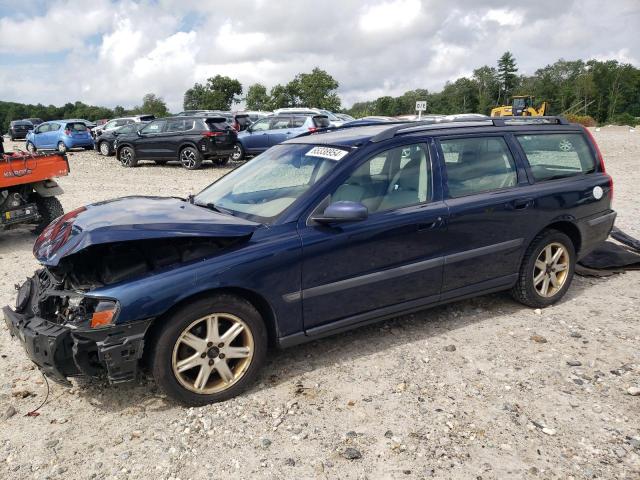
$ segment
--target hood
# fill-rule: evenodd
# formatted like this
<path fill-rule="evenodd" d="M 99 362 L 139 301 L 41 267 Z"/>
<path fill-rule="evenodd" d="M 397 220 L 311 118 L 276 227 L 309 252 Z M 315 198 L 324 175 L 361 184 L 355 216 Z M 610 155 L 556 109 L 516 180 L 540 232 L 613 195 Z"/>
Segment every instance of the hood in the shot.
<path fill-rule="evenodd" d="M 38 261 L 46 266 L 56 266 L 62 258 L 73 254 L 93 245 L 136 240 L 187 237 L 225 237 L 229 238 L 248 237 L 258 228 L 260 224 L 236 217 L 218 213 L 176 198 L 138 196 L 121 198 L 93 204 L 79 208 L 60 217 L 51 223 L 36 240 L 33 251 Z"/>

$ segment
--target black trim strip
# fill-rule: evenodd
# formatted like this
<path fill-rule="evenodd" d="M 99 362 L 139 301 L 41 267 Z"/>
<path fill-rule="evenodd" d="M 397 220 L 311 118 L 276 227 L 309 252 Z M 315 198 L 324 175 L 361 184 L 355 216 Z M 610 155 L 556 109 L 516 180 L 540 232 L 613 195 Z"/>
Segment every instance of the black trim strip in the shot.
<path fill-rule="evenodd" d="M 524 240 L 525 239 L 521 238 L 487 246 L 465 251 L 459 253 L 448 255 L 444 257 L 445 265 L 470 259 L 479 256 L 481 256 L 521 246 Z"/>
<path fill-rule="evenodd" d="M 520 238 L 496 244 L 478 248 L 446 256 L 434 258 L 385 270 L 375 272 L 330 283 L 283 295 L 283 300 L 289 303 L 305 299 L 328 294 L 345 289 L 357 287 L 414 273 L 421 271 L 470 259 L 472 258 L 518 247 L 522 245 L 524 239 Z"/>
<path fill-rule="evenodd" d="M 606 214 L 587 221 L 587 224 L 591 227 L 595 226 L 610 220 L 614 220 L 616 215 L 616 212 L 613 212 Z"/>

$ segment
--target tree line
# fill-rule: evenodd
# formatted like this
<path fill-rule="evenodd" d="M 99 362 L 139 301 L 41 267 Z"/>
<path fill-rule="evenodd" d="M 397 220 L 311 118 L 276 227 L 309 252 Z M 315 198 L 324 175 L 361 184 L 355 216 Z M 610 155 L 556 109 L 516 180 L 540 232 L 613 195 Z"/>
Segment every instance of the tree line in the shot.
<path fill-rule="evenodd" d="M 580 60 L 569 61 L 561 59 L 535 71 L 534 75 L 519 75 L 515 57 L 509 52 L 505 52 L 498 61 L 496 66 L 483 66 L 474 70 L 470 77 L 462 77 L 452 82 L 447 82 L 441 91 L 435 93 L 425 89 L 409 90 L 399 97 L 384 96 L 374 100 L 356 103 L 346 112 L 355 117 L 374 115 L 393 116 L 414 113 L 416 100 L 427 100 L 428 113 L 446 114 L 463 113 L 490 113 L 491 108 L 509 103 L 512 95 L 533 95 L 537 102 L 547 101 L 550 107 L 549 114 L 568 114 L 592 117 L 598 123 L 608 122 L 635 125 L 640 114 L 640 70 L 632 65 L 616 61 Z"/>
<path fill-rule="evenodd" d="M 414 113 L 415 101 L 427 100 L 427 113 L 447 114 L 460 113 L 489 113 L 492 107 L 509 103 L 512 95 L 533 95 L 538 102 L 549 101 L 550 114 L 571 114 L 591 117 L 599 123 L 635 124 L 640 116 L 640 70 L 632 65 L 612 60 L 559 60 L 535 71 L 533 75 L 519 74 L 516 60 L 510 52 L 505 52 L 493 67 L 486 65 L 474 70 L 472 75 L 449 82 L 438 92 L 421 89 L 408 91 L 398 97 L 384 96 L 374 100 L 355 103 L 350 109 L 342 109 L 338 94 L 339 82 L 328 73 L 317 67 L 307 73 L 300 73 L 288 82 L 276 85 L 269 89 L 261 83 L 251 84 L 246 91 L 238 80 L 227 76 L 217 75 L 193 86 L 184 93 L 183 104 L 185 110 L 229 110 L 243 101 L 247 109 L 270 111 L 278 108 L 307 106 L 348 113 L 356 118 L 371 115 L 394 116 Z M 30 105 L 13 102 L 0 102 L 0 131 L 6 132 L 11 120 L 36 117 L 45 120 L 68 118 L 79 118 L 94 120 L 148 112 L 160 117 L 170 114 L 165 101 L 154 93 L 147 93 L 140 105 L 128 110 L 119 105 L 113 109 L 76 102 L 60 106 Z"/>

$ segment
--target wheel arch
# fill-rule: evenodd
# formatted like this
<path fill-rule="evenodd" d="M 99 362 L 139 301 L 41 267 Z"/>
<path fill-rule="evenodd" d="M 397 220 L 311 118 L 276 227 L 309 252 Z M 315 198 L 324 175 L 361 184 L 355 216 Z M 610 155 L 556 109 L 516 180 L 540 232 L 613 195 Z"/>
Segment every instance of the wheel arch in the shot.
<path fill-rule="evenodd" d="M 200 153 L 202 152 L 200 152 L 196 143 L 191 141 L 183 141 L 179 146 L 177 152 L 178 150 L 178 157 L 181 153 L 183 149 L 187 147 L 191 147 L 195 149 Z"/>
<path fill-rule="evenodd" d="M 261 295 L 254 291 L 238 287 L 223 287 L 210 289 L 195 293 L 187 297 L 183 298 L 154 320 L 147 331 L 146 338 L 151 339 L 158 334 L 168 317 L 172 315 L 175 311 L 192 302 L 205 298 L 220 294 L 227 294 L 235 296 L 248 301 L 260 314 L 265 324 L 267 331 L 269 343 L 272 347 L 277 344 L 278 332 L 275 312 L 269 302 Z"/>
<path fill-rule="evenodd" d="M 119 144 L 115 153 L 117 157 L 118 156 L 119 156 L 121 149 L 125 147 L 129 147 L 133 149 L 135 154 L 135 149 L 131 143 L 127 142 L 128 143 Z"/>
<path fill-rule="evenodd" d="M 563 220 L 558 220 L 546 226 L 543 230 L 549 230 L 554 229 L 560 231 L 568 236 L 571 240 L 573 244 L 576 255 L 578 255 L 582 246 L 582 236 L 580 231 L 578 227 L 573 222 L 568 219 L 561 219 Z"/>

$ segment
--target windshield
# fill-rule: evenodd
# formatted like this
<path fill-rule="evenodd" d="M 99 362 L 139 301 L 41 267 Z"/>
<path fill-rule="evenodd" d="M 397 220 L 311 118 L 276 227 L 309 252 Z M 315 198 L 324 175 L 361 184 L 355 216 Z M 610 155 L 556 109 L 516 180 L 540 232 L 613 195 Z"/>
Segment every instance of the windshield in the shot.
<path fill-rule="evenodd" d="M 520 109 L 525 107 L 525 99 L 523 98 L 515 98 L 513 101 L 513 107 L 516 108 Z"/>
<path fill-rule="evenodd" d="M 303 144 L 284 144 L 272 147 L 264 153 L 225 176 L 195 196 L 194 203 L 262 223 L 272 223 L 291 205 L 334 167 L 338 161 L 349 153 L 349 149 Z"/>

